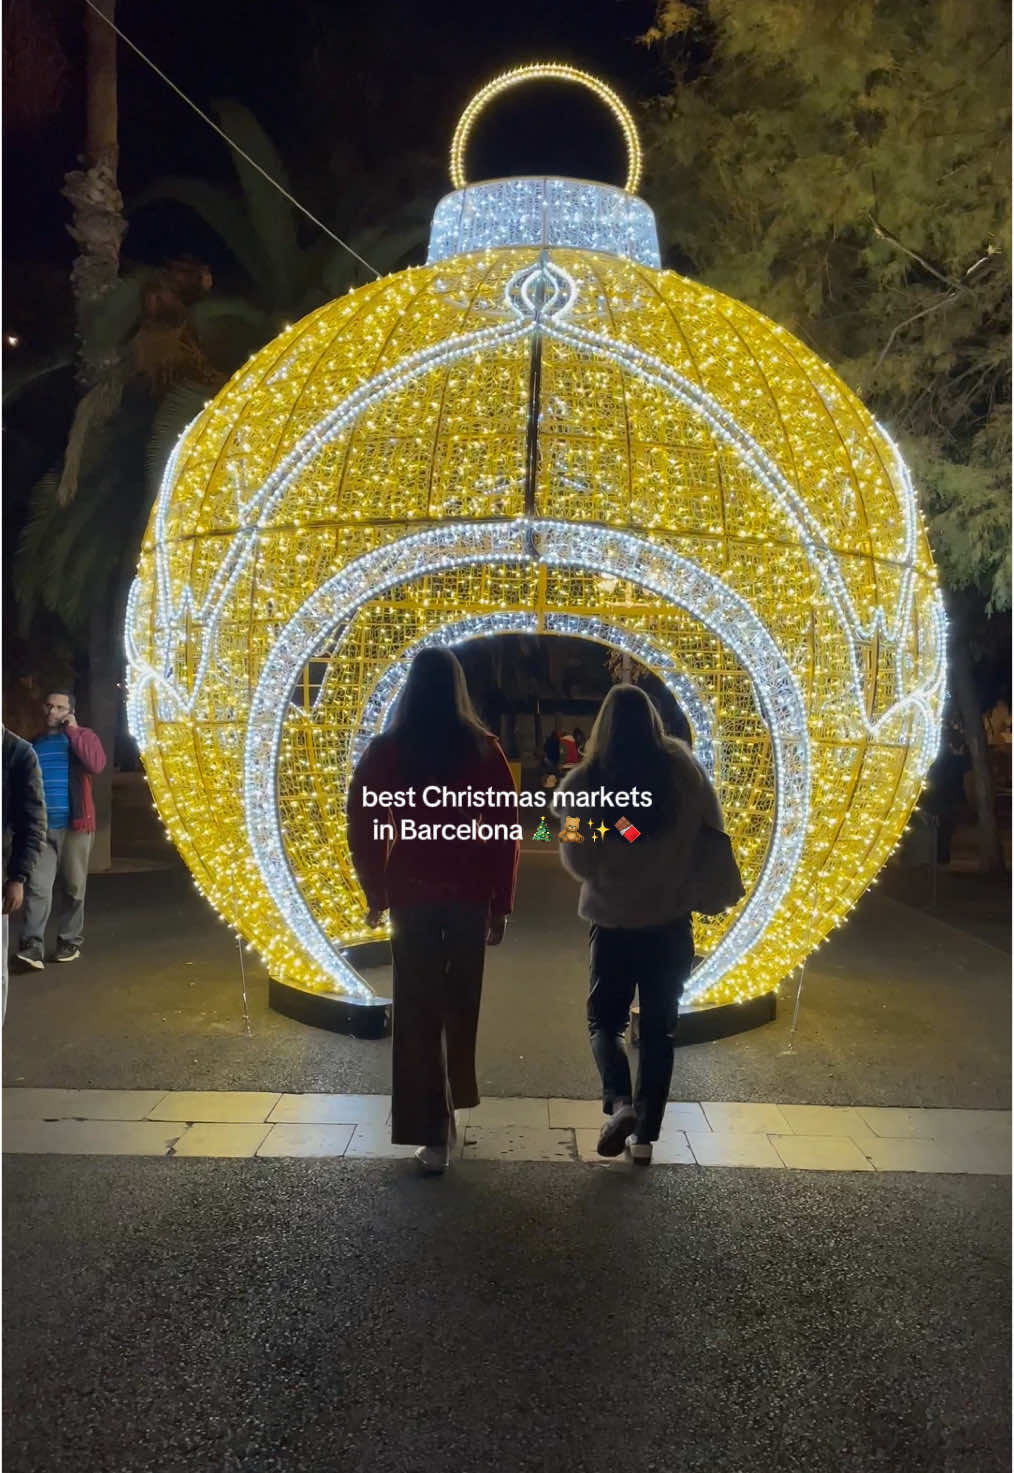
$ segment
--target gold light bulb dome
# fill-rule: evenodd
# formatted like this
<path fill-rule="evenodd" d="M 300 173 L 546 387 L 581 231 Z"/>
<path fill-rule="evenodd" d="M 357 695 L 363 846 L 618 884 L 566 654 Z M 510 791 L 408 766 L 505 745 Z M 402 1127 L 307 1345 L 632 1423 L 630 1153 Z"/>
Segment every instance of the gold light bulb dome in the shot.
<path fill-rule="evenodd" d="M 752 309 L 660 267 L 652 211 L 630 192 L 568 179 L 532 178 L 462 186 L 438 205 L 427 264 L 383 278 L 315 311 L 259 351 L 189 427 L 171 457 L 145 540 L 127 617 L 131 722 L 160 815 L 203 892 L 263 956 L 272 976 L 312 989 L 370 995 L 342 950 L 369 937 L 343 825 L 345 794 L 355 759 L 388 714 L 414 650 L 512 631 L 575 635 L 623 648 L 657 672 L 689 715 L 699 756 L 712 769 L 748 891 L 733 913 L 700 922 L 687 1001 L 713 1004 L 770 992 L 845 915 L 898 843 L 937 745 L 944 676 L 944 622 L 936 578 L 909 475 L 891 440 L 837 376 L 789 333 Z"/>

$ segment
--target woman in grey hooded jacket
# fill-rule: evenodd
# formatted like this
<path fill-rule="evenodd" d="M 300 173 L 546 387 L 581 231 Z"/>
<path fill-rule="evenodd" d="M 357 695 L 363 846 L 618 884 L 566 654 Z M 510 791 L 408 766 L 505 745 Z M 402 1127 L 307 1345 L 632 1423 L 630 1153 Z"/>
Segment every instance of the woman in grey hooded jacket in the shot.
<path fill-rule="evenodd" d="M 661 1127 L 671 1080 L 679 1001 L 694 958 L 691 903 L 695 843 L 703 825 L 723 830 L 721 807 L 707 775 L 686 744 L 665 735 L 655 707 L 638 687 L 620 684 L 607 693 L 580 764 L 564 780 L 553 801 L 553 812 L 563 824 L 560 853 L 565 867 L 581 884 L 578 913 L 590 923 L 590 990 L 587 1008 L 592 1050 L 601 1075 L 604 1111 L 609 1117 L 602 1129 L 597 1151 L 604 1156 L 618 1156 L 626 1148 L 634 1161 L 647 1164 Z M 639 1068 L 634 1090 L 623 1040 L 636 988 L 639 996 L 640 1022 Z"/>

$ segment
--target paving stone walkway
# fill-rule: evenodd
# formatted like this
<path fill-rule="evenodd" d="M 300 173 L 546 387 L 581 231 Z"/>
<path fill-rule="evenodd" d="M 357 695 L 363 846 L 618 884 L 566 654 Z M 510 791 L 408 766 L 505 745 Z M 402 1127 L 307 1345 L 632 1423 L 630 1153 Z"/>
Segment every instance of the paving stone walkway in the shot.
<path fill-rule="evenodd" d="M 390 1143 L 390 1098 L 385 1095 L 293 1094 L 258 1091 L 93 1090 L 5 1088 L 3 1149 L 6 1153 L 196 1157 L 320 1157 L 375 1158 L 410 1156 L 413 1148 Z M 703 1101 L 669 1103 L 654 1155 L 655 1164 L 835 1171 L 1011 1174 L 1011 1111 L 877 1107 Z M 462 1126 L 458 1154 L 464 1160 L 588 1162 L 617 1170 L 594 1150 L 603 1118 L 599 1101 L 546 1098 L 488 1098 L 472 1110 L 458 1112 Z"/>

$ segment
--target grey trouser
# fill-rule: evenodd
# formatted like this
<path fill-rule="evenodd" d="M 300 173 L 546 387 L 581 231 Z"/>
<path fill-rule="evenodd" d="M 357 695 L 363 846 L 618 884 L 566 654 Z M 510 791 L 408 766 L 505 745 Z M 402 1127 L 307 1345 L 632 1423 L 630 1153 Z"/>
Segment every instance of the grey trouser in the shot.
<path fill-rule="evenodd" d="M 43 943 L 53 901 L 55 885 L 59 882 L 64 895 L 64 905 L 58 916 L 58 939 L 80 947 L 83 941 L 85 895 L 90 854 L 95 834 L 65 828 L 48 830 L 46 844 L 35 865 L 25 890 L 21 944 L 36 940 Z"/>

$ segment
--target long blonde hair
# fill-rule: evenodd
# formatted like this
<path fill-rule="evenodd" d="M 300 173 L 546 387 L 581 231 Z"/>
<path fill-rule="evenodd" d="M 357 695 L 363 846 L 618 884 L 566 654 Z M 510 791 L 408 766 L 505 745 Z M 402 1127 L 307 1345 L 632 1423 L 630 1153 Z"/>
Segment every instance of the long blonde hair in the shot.
<path fill-rule="evenodd" d="M 615 685 L 607 694 L 591 731 L 579 769 L 588 787 L 619 791 L 635 788 L 652 792 L 651 806 L 640 806 L 629 815 L 646 837 L 674 823 L 679 804 L 679 796 L 673 762 L 674 740 L 666 736 L 657 710 L 644 692 L 632 684 Z"/>

